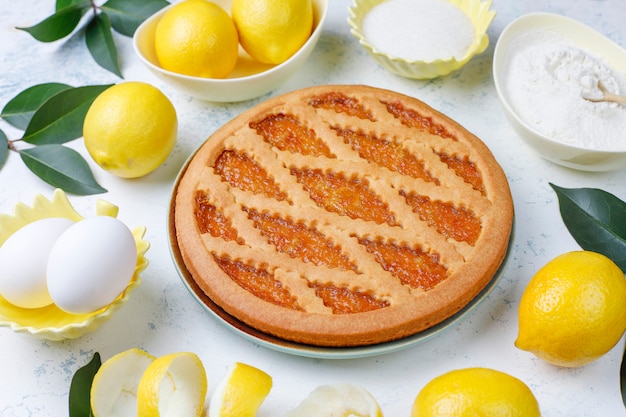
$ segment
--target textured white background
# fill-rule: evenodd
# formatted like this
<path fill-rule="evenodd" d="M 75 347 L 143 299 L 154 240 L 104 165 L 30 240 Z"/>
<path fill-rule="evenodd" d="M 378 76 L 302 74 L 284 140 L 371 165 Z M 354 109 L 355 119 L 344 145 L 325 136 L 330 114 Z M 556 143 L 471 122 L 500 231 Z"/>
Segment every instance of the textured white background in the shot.
<path fill-rule="evenodd" d="M 93 213 L 95 200 L 101 197 L 120 206 L 120 218 L 130 226 L 146 225 L 151 248 L 147 254 L 151 264 L 143 274 L 143 282 L 125 306 L 100 329 L 75 341 L 47 342 L 0 327 L 0 416 L 67 416 L 69 383 L 74 372 L 99 351 L 104 361 L 116 353 L 137 346 L 157 356 L 176 351 L 193 351 L 203 359 L 209 378 L 209 395 L 232 361 L 242 361 L 261 368 L 273 376 L 275 385 L 260 411 L 259 417 L 280 416 L 296 405 L 319 384 L 346 382 L 361 384 L 375 395 L 386 416 L 409 416 L 413 400 L 423 385 L 436 376 L 452 369 L 474 366 L 489 367 L 510 373 L 526 382 L 537 396 L 544 416 L 585 416 L 618 417 L 626 415 L 620 398 L 618 372 L 624 340 L 599 361 L 577 369 L 562 369 L 547 364 L 512 346 L 517 333 L 517 305 L 524 287 L 536 270 L 556 255 L 578 248 L 561 221 L 556 198 L 547 182 L 566 187 L 600 187 L 626 200 L 626 172 L 590 173 L 572 171 L 545 161 L 527 148 L 508 125 L 498 103 L 490 71 L 494 46 L 503 28 L 516 17 L 529 12 L 546 11 L 560 13 L 586 23 L 626 47 L 626 2 L 619 0 L 494 0 L 497 15 L 490 29 L 491 44 L 486 52 L 452 75 L 432 81 L 414 81 L 391 75 L 375 63 L 350 35 L 346 21 L 348 0 L 331 0 L 329 16 L 318 46 L 298 74 L 271 94 L 253 101 L 230 105 L 214 104 L 183 96 L 157 81 L 138 61 L 129 38 L 115 35 L 125 79 L 146 81 L 162 89 L 176 105 L 180 123 L 178 145 L 162 168 L 140 180 L 121 180 L 92 165 L 97 179 L 109 192 L 101 196 L 71 197 L 72 204 L 85 216 Z M 461 321 L 435 337 L 406 350 L 370 358 L 333 360 L 305 358 L 281 353 L 249 342 L 220 325 L 196 302 L 182 284 L 170 257 L 166 232 L 166 214 L 173 182 L 187 156 L 224 122 L 270 96 L 307 86 L 328 83 L 361 83 L 392 89 L 417 97 L 463 124 L 487 143 L 506 172 L 511 186 L 516 208 L 516 232 L 508 263 L 499 285 L 486 300 Z M 117 77 L 97 66 L 87 53 L 82 35 L 49 44 L 40 43 L 13 27 L 33 25 L 54 11 L 53 0 L 0 0 L 0 106 L 29 86 L 45 82 L 64 82 L 75 86 L 120 82 Z M 0 171 L 0 212 L 10 214 L 18 201 L 30 203 L 37 192 L 52 196 L 52 189 L 29 172 L 14 152 Z M 21 134 L 0 121 L 0 126 L 13 140 Z M 78 140 L 71 145 L 86 156 L 82 142 Z"/>

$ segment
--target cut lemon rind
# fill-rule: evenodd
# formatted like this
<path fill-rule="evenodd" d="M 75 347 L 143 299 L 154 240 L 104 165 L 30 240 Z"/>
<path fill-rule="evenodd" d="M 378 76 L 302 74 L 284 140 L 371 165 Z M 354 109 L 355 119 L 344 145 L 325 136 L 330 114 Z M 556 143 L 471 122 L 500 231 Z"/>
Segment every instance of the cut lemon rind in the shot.
<path fill-rule="evenodd" d="M 179 417 L 204 417 L 204 413 L 208 387 L 206 371 L 201 360 L 194 352 L 177 352 L 157 358 L 140 349 L 134 348 L 117 354 L 103 363 L 94 377 L 90 393 L 93 417 Z M 261 369 L 236 361 L 217 386 L 212 396 L 206 413 L 206 417 L 254 417 L 272 389 L 273 382 L 272 377 Z M 347 384 L 322 385 L 313 390 L 298 406 L 287 413 L 284 417 L 383 417 L 382 410 L 373 395 L 362 386 Z"/>
<path fill-rule="evenodd" d="M 343 383 L 345 384 L 320 385 L 309 394 L 298 406 L 287 413 L 284 417 L 323 417 L 321 416 L 344 417 L 352 416 L 359 417 L 383 417 L 382 411 L 377 401 L 369 391 L 358 385 Z"/>
<path fill-rule="evenodd" d="M 271 390 L 273 382 L 271 376 L 256 367 L 239 362 L 235 362 L 229 369 L 226 375 L 220 382 L 216 388 L 211 398 L 208 411 L 208 417 L 254 417 Z"/>
<path fill-rule="evenodd" d="M 156 358 L 140 349 L 134 348 L 115 355 L 103 363 L 95 375 L 92 384 L 90 395 L 91 406 L 94 417 L 116 417 L 137 416 L 137 389 L 145 371 Z"/>
<path fill-rule="evenodd" d="M 206 372 L 201 360 L 196 354 L 189 352 L 179 352 L 166 355 L 155 359 L 145 371 L 139 383 L 137 394 L 138 404 L 137 412 L 140 417 L 173 417 L 178 416 L 199 417 L 203 414 L 207 390 L 207 379 Z"/>

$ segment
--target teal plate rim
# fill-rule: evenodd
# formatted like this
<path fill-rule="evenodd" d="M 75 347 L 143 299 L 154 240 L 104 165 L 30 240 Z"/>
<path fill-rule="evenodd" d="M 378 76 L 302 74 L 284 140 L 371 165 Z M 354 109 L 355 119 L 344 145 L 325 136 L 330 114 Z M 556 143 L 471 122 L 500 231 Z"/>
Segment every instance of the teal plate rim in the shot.
<path fill-rule="evenodd" d="M 486 299 L 499 282 L 506 267 L 514 238 L 514 218 L 506 253 L 497 271 L 487 285 L 460 311 L 438 324 L 416 334 L 393 341 L 372 345 L 352 347 L 324 347 L 298 343 L 276 337 L 251 327 L 229 314 L 211 300 L 196 283 L 184 264 L 177 242 L 174 219 L 174 200 L 179 181 L 186 168 L 186 164 L 181 171 L 174 185 L 168 212 L 167 225 L 170 253 L 177 271 L 183 283 L 197 302 L 221 324 L 238 335 L 258 345 L 277 351 L 297 356 L 319 359 L 349 359 L 371 357 L 400 351 L 417 345 L 437 335 L 457 323 L 466 316 L 477 306 Z"/>

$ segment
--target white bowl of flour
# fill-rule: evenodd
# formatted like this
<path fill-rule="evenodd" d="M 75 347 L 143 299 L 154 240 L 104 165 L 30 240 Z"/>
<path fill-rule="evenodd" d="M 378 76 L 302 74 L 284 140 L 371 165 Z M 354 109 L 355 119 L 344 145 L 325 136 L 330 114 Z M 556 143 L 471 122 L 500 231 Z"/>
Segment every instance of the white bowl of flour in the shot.
<path fill-rule="evenodd" d="M 597 86 L 599 80 L 612 92 L 624 95 L 626 91 L 626 50 L 593 29 L 581 23 L 561 15 L 546 13 L 532 13 L 518 18 L 505 28 L 496 44 L 493 63 L 494 83 L 505 114 L 518 135 L 545 158 L 561 165 L 576 169 L 591 171 L 608 171 L 626 167 L 626 106 L 615 103 L 596 103 L 586 100 L 585 97 L 600 97 L 601 93 Z"/>

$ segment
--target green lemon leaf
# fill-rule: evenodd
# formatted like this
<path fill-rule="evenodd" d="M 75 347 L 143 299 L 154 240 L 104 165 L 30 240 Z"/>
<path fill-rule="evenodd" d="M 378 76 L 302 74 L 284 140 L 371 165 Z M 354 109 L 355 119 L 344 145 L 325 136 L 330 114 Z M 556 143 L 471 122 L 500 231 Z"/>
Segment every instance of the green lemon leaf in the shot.
<path fill-rule="evenodd" d="M 8 139 L 5 133 L 1 130 L 0 131 L 0 167 L 1 169 L 3 165 L 7 158 L 8 154 L 8 145 L 9 147 Z"/>
<path fill-rule="evenodd" d="M 73 3 L 66 7 L 60 9 L 50 16 L 33 26 L 27 27 L 17 27 L 17 29 L 25 31 L 39 41 L 44 42 L 50 42 L 58 40 L 70 34 L 77 26 L 85 12 L 89 9 L 90 5 L 89 1 L 80 1 L 82 2 Z"/>
<path fill-rule="evenodd" d="M 90 362 L 75 372 L 71 382 L 69 394 L 69 417 L 91 417 L 92 415 L 90 403 L 90 392 L 93 380 L 95 375 L 101 366 L 101 359 L 99 353 L 96 352 Z"/>
<path fill-rule="evenodd" d="M 2 110 L 0 115 L 6 122 L 19 129 L 24 130 L 26 129 L 35 111 L 48 99 L 52 96 L 66 89 L 71 88 L 71 86 L 60 83 L 46 83 L 30 87 L 21 92 L 7 103 Z"/>
<path fill-rule="evenodd" d="M 57 11 L 74 4 L 81 4 L 85 6 L 88 6 L 90 2 L 89 0 L 58 0 L 56 1 L 55 10 L 58 10 Z"/>
<path fill-rule="evenodd" d="M 53 186 L 61 189 L 69 193 L 79 195 L 87 195 L 103 193 L 107 191 L 97 183 L 86 161 L 79 153 L 72 149 L 61 145 L 53 144 L 48 145 L 43 145 L 19 151 L 21 157 L 26 166 L 35 174 L 44 181 Z"/>
<path fill-rule="evenodd" d="M 109 16 L 113 28 L 118 32 L 131 38 L 138 26 L 146 19 L 164 7 L 169 5 L 170 3 L 164 0 L 109 0 L 101 6 L 101 11 Z"/>
<path fill-rule="evenodd" d="M 83 121 L 91 104 L 99 94 L 111 86 L 110 84 L 79 87 L 64 90 L 51 97 L 40 106 L 33 115 L 25 131 L 22 139 L 26 142 L 39 145 L 46 144 L 61 144 L 82 136 Z"/>
<path fill-rule="evenodd" d="M 558 196 L 561 216 L 565 225 L 572 236 L 583 249 L 603 254 L 613 260 L 622 270 L 626 272 L 626 203 L 615 196 L 603 190 L 590 188 L 569 189 L 563 188 L 550 184 Z"/>
<path fill-rule="evenodd" d="M 117 50 L 112 37 L 111 28 L 111 24 L 108 16 L 104 13 L 100 13 L 93 19 L 89 23 L 86 30 L 86 44 L 91 55 L 97 64 L 115 74 L 121 78 L 123 78 L 119 67 Z"/>

